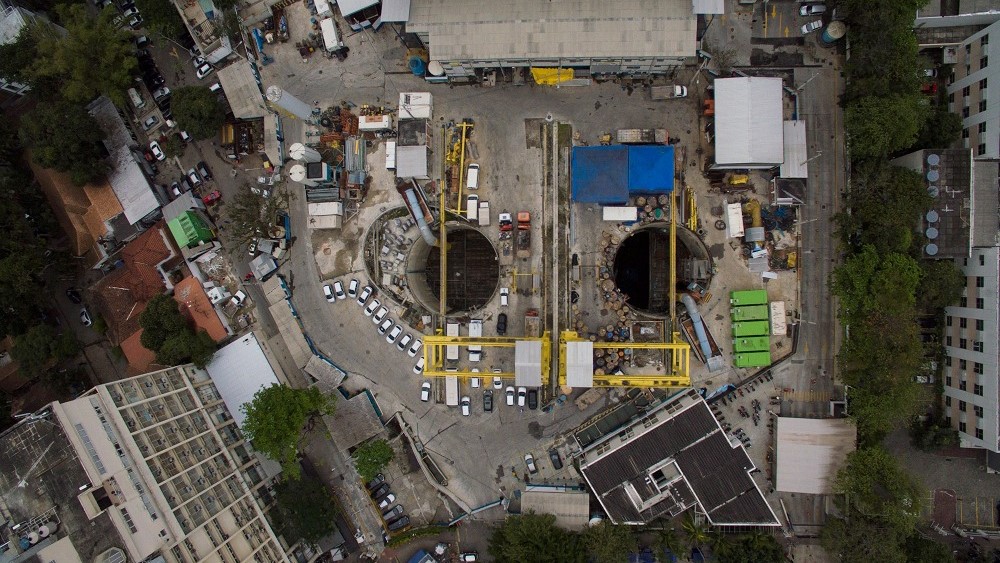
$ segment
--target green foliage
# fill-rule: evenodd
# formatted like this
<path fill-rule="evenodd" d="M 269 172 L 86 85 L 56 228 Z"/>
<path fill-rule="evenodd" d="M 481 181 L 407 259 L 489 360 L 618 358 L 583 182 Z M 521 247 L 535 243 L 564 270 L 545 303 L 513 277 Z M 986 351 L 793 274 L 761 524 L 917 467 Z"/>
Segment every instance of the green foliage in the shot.
<path fill-rule="evenodd" d="M 14 345 L 11 351 L 12 357 L 19 362 L 19 369 L 26 375 L 30 377 L 38 377 L 55 362 L 76 356 L 80 350 L 80 345 L 71 332 L 65 332 L 61 335 L 48 325 L 40 324 L 32 327 L 26 332 L 14 338 Z"/>
<path fill-rule="evenodd" d="M 946 105 L 937 105 L 929 113 L 914 145 L 907 150 L 934 149 L 941 149 L 949 147 L 960 139 L 962 128 L 962 119 L 960 115 L 949 111 Z"/>
<path fill-rule="evenodd" d="M 911 531 L 898 529 L 858 515 L 853 515 L 847 519 L 832 517 L 828 519 L 821 533 L 821 540 L 824 547 L 835 555 L 838 561 L 845 562 L 876 561 L 880 563 L 907 563 L 907 558 L 901 547 Z"/>
<path fill-rule="evenodd" d="M 162 144 L 162 148 L 167 158 L 179 157 L 183 155 L 185 149 L 185 145 L 177 135 L 171 135 L 166 142 Z"/>
<path fill-rule="evenodd" d="M 924 180 L 920 174 L 911 170 L 879 163 L 865 163 L 855 169 L 854 179 L 848 197 L 849 213 L 841 213 L 837 218 L 842 234 L 856 251 L 858 246 L 866 244 L 874 246 L 879 253 L 908 252 L 913 245 L 915 219 L 931 207 L 932 201 L 926 190 Z M 885 211 L 892 208 L 891 214 Z"/>
<path fill-rule="evenodd" d="M 615 563 L 627 561 L 629 554 L 637 550 L 637 540 L 629 527 L 616 525 L 608 520 L 603 520 L 599 523 L 588 527 L 583 533 L 583 541 L 590 555 L 590 561 L 597 563 Z"/>
<path fill-rule="evenodd" d="M 225 207 L 226 219 L 230 221 L 225 232 L 228 243 L 237 246 L 245 245 L 259 236 L 260 232 L 268 232 L 271 222 L 279 210 L 288 208 L 292 196 L 288 191 L 277 186 L 273 188 L 271 196 L 265 199 L 260 195 L 252 193 L 250 185 L 243 185 Z"/>
<path fill-rule="evenodd" d="M 915 141 L 926 117 L 926 108 L 918 92 L 910 95 L 898 95 L 882 96 L 870 95 L 862 97 L 847 107 L 845 121 L 852 157 L 857 158 L 883 158 L 892 153 L 911 146 Z"/>
<path fill-rule="evenodd" d="M 82 105 L 99 95 L 105 95 L 119 107 L 127 107 L 126 90 L 132 86 L 138 63 L 135 57 L 131 34 L 117 28 L 113 21 L 118 12 L 113 9 L 105 9 L 95 18 L 88 14 L 85 5 L 63 5 L 55 8 L 67 32 L 65 36 L 55 33 L 41 33 L 36 36 L 38 48 L 34 63 L 24 71 L 31 83 L 59 84 L 59 88 L 48 93 Z"/>
<path fill-rule="evenodd" d="M 907 563 L 944 563 L 956 561 L 949 545 L 945 543 L 939 543 L 922 537 L 917 533 L 913 533 L 907 540 L 905 544 L 906 556 Z M 990 559 L 991 562 L 995 560 Z"/>
<path fill-rule="evenodd" d="M 529 513 L 516 516 L 509 516 L 493 533 L 489 541 L 488 551 L 497 563 L 521 563 L 528 561 L 535 563 L 583 563 L 588 556 L 579 535 L 555 526 L 555 515 Z"/>
<path fill-rule="evenodd" d="M 0 239 L 0 309 L 4 312 L 0 317 L 0 337 L 22 334 L 38 321 L 40 311 L 47 305 L 47 295 L 38 281 L 38 275 L 53 257 L 47 259 L 44 255 L 45 249 L 43 240 L 35 235 L 35 230 L 44 222 L 46 205 L 39 201 L 36 193 L 25 189 L 30 183 L 30 179 L 13 169 L 0 166 L 0 232 L 5 233 Z"/>
<path fill-rule="evenodd" d="M 61 101 L 48 104 L 40 104 L 24 116 L 21 123 L 20 135 L 24 142 L 32 151 L 32 159 L 41 166 L 68 173 L 72 182 L 77 185 L 82 185 L 102 179 L 108 170 L 99 145 L 106 135 L 95 120 L 82 105 Z"/>
<path fill-rule="evenodd" d="M 323 484 L 317 479 L 307 476 L 300 479 L 283 481 L 275 487 L 278 529 L 292 544 L 299 538 L 313 546 L 322 538 L 334 530 L 337 510 L 333 497 Z"/>
<path fill-rule="evenodd" d="M 0 46 L 0 76 L 5 80 L 29 85 L 36 89 L 39 85 L 35 83 L 26 71 L 34 61 L 38 54 L 37 35 L 43 31 L 36 28 L 32 25 L 23 26 L 14 41 Z"/>
<path fill-rule="evenodd" d="M 387 441 L 379 439 L 370 441 L 357 448 L 352 455 L 354 459 L 355 465 L 361 477 L 365 481 L 370 481 L 394 458 L 394 452 L 391 446 Z"/>
<path fill-rule="evenodd" d="M 958 302 L 967 283 L 966 276 L 951 260 L 925 260 L 921 263 L 922 275 L 918 289 L 919 305 L 925 311 L 930 313 L 938 311 Z"/>
<path fill-rule="evenodd" d="M 218 101 L 216 94 L 211 92 L 208 87 L 201 86 L 179 87 L 173 92 L 171 105 L 175 119 L 181 129 L 185 130 L 196 140 L 202 140 L 211 138 L 217 135 L 225 120 L 225 114 Z"/>
<path fill-rule="evenodd" d="M 184 23 L 181 19 L 177 10 L 172 2 L 165 2 L 161 0 L 136 0 L 135 3 L 143 18 L 145 27 L 149 30 L 168 37 L 177 37 L 185 30 Z"/>
<path fill-rule="evenodd" d="M 674 555 L 678 555 L 683 553 L 685 549 L 685 544 L 673 528 L 665 528 L 658 531 L 654 540 L 656 551 L 660 552 L 667 551 Z"/>
<path fill-rule="evenodd" d="M 782 563 L 786 561 L 783 548 L 773 536 L 756 532 L 751 534 L 728 539 L 721 547 L 713 552 L 720 563 Z"/>
<path fill-rule="evenodd" d="M 385 545 L 388 547 L 396 547 L 405 544 L 418 537 L 433 536 L 446 532 L 449 528 L 447 526 L 429 525 L 417 528 L 411 528 L 400 534 L 395 534 L 391 536 L 389 542 Z"/>
<path fill-rule="evenodd" d="M 686 535 L 686 539 L 688 546 L 694 548 L 708 543 L 710 537 L 707 528 L 702 524 L 696 521 L 690 511 L 685 513 L 682 525 Z"/>
<path fill-rule="evenodd" d="M 162 294 L 155 296 L 149 300 L 144 311 L 140 314 L 139 323 L 143 330 L 140 340 L 143 346 L 152 351 L 159 351 L 172 335 L 183 332 L 188 326 L 187 320 L 180 312 L 178 303 L 170 296 Z"/>
<path fill-rule="evenodd" d="M 910 427 L 911 443 L 917 448 L 923 451 L 932 452 L 945 447 L 951 447 L 959 445 L 959 437 L 957 431 L 937 415 L 932 415 L 923 420 L 918 417 L 913 417 Z"/>
<path fill-rule="evenodd" d="M 244 432 L 256 450 L 281 464 L 286 479 L 298 479 L 300 475 L 300 467 L 296 462 L 297 446 L 301 433 L 309 418 L 318 414 L 328 414 L 333 412 L 335 397 L 324 395 L 318 388 L 296 389 L 283 385 L 274 385 L 257 391 L 252 401 L 242 406 L 246 416 L 243 426 Z"/>
<path fill-rule="evenodd" d="M 920 281 L 922 271 L 918 263 L 910 257 L 899 254 L 889 254 L 881 257 L 872 246 L 867 246 L 861 252 L 849 257 L 844 264 L 836 268 L 833 274 L 832 290 L 841 299 L 839 316 L 846 322 L 852 323 L 869 318 L 873 315 L 892 316 L 902 316 L 911 311 L 915 303 L 915 291 Z"/>
<path fill-rule="evenodd" d="M 162 365 L 178 365 L 189 360 L 197 367 L 203 369 L 211 360 L 217 347 L 215 342 L 204 329 L 195 333 L 189 328 L 185 327 L 183 330 L 170 334 L 156 352 L 157 362 Z"/>

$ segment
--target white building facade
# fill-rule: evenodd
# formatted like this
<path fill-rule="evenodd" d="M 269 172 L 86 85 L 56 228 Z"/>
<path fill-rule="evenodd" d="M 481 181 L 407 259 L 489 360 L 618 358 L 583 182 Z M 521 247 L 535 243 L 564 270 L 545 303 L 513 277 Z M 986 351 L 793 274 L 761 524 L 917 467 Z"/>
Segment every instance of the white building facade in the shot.
<path fill-rule="evenodd" d="M 954 65 L 947 89 L 949 100 L 949 110 L 962 116 L 963 123 L 962 142 L 964 147 L 972 149 L 976 159 L 1000 159 L 1000 20 L 970 36 L 957 47 L 957 61 Z"/>

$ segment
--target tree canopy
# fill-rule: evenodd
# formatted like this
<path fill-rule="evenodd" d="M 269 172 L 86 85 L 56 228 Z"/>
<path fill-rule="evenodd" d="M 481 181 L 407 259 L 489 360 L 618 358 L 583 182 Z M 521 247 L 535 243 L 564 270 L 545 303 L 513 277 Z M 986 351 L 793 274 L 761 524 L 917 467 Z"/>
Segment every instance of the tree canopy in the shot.
<path fill-rule="evenodd" d="M 36 377 L 41 375 L 52 363 L 76 356 L 80 350 L 80 345 L 73 334 L 68 330 L 59 335 L 50 325 L 40 324 L 32 327 L 26 332 L 14 338 L 14 345 L 11 351 L 11 356 L 18 361 L 21 372 L 29 377 Z"/>
<path fill-rule="evenodd" d="M 177 88 L 173 93 L 171 104 L 174 116 L 180 128 L 186 131 L 196 140 L 202 140 L 212 138 L 218 135 L 220 129 L 225 121 L 225 114 L 218 100 L 217 95 L 204 86 L 189 86 Z"/>
<path fill-rule="evenodd" d="M 20 137 L 31 150 L 32 159 L 41 166 L 66 172 L 74 184 L 81 186 L 89 182 L 94 182 L 104 177 L 108 170 L 101 147 L 105 134 L 96 121 L 82 105 L 63 101 L 59 101 L 47 104 L 39 104 L 24 116 L 21 123 Z"/>
<path fill-rule="evenodd" d="M 587 553 L 579 535 L 555 526 L 555 516 L 550 514 L 537 514 L 530 512 L 520 515 L 507 517 L 501 525 L 495 529 L 489 541 L 488 551 L 497 563 L 521 563 L 528 561 L 535 563 L 584 563 L 587 559 Z"/>
<path fill-rule="evenodd" d="M 61 86 L 53 92 L 41 92 L 42 95 L 58 96 L 75 103 L 84 104 L 99 95 L 105 95 L 119 107 L 126 107 L 126 91 L 131 86 L 138 67 L 131 35 L 115 26 L 114 21 L 118 11 L 106 8 L 95 18 L 89 14 L 83 4 L 57 6 L 56 10 L 67 32 L 65 35 L 48 32 L 37 35 L 37 54 L 33 63 L 23 71 L 31 83 L 56 83 Z"/>
<path fill-rule="evenodd" d="M 583 531 L 583 542 L 590 555 L 590 561 L 597 563 L 612 563 L 627 562 L 629 554 L 637 550 L 637 540 L 631 529 L 626 526 L 615 525 L 608 520 L 602 520 L 601 522 L 590 526 Z"/>
<path fill-rule="evenodd" d="M 217 347 L 216 343 L 203 329 L 195 332 L 179 309 L 179 304 L 170 296 L 162 294 L 151 298 L 139 318 L 139 323 L 143 330 L 140 339 L 143 346 L 156 353 L 157 363 L 164 365 L 177 365 L 190 361 L 200 368 L 204 368 L 210 361 Z"/>
<path fill-rule="evenodd" d="M 714 553 L 720 563 L 784 563 L 786 560 L 783 548 L 773 536 L 758 532 L 729 539 L 718 549 Z"/>
<path fill-rule="evenodd" d="M 314 545 L 322 538 L 334 530 L 337 510 L 333 497 L 323 483 L 309 475 L 298 479 L 281 481 L 275 488 L 277 515 L 276 521 L 278 531 L 293 543 L 300 538 L 307 543 Z"/>
<path fill-rule="evenodd" d="M 145 27 L 149 30 L 168 37 L 177 37 L 186 31 L 178 12 L 173 3 L 160 0 L 136 0 L 135 3 L 143 18 Z"/>
<path fill-rule="evenodd" d="M 324 394 L 317 388 L 297 389 L 278 384 L 259 390 L 251 401 L 242 407 L 246 416 L 243 426 L 243 430 L 256 450 L 281 464 L 286 478 L 298 479 L 300 475 L 300 467 L 296 460 L 300 436 L 309 418 L 316 415 L 333 413 L 335 398 Z"/>
<path fill-rule="evenodd" d="M 913 145 L 928 113 L 919 92 L 907 95 L 864 96 L 847 107 L 845 122 L 852 155 L 862 158 L 869 157 L 882 157 Z"/>
<path fill-rule="evenodd" d="M 390 444 L 384 440 L 379 439 L 367 442 L 356 449 L 352 456 L 359 474 L 364 481 L 370 481 L 394 458 L 394 452 Z"/>

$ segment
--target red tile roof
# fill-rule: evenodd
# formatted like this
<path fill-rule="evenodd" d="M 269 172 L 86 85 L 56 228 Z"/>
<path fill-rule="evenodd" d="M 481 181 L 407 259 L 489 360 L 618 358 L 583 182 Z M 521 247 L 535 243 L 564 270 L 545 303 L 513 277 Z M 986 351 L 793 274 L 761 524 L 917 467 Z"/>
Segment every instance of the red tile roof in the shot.
<path fill-rule="evenodd" d="M 193 277 L 188 277 L 175 285 L 174 298 L 180 305 L 181 311 L 195 324 L 196 330 L 200 329 L 206 331 L 212 339 L 218 342 L 226 338 L 228 334 L 200 281 Z"/>

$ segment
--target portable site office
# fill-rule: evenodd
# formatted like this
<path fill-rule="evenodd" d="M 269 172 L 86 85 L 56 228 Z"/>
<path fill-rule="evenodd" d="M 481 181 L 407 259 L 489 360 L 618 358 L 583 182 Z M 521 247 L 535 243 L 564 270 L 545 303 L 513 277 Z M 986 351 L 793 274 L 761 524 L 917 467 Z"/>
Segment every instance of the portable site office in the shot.
<path fill-rule="evenodd" d="M 764 351 L 768 351 L 770 347 L 770 339 L 766 336 L 756 336 L 754 337 L 746 337 L 734 339 L 734 352 L 739 353 L 755 352 Z"/>
<path fill-rule="evenodd" d="M 769 307 L 765 304 L 761 305 L 755 305 L 736 307 L 732 307 L 731 312 L 732 320 L 735 321 L 768 320 L 769 316 Z"/>
<path fill-rule="evenodd" d="M 735 367 L 763 367 L 771 364 L 771 356 L 769 351 L 762 351 L 760 352 L 756 352 L 738 353 L 734 354 L 734 360 L 733 362 Z"/>
<path fill-rule="evenodd" d="M 767 294 L 766 290 L 744 290 L 742 291 L 735 291 L 731 292 L 731 297 L 730 302 L 733 307 L 752 305 L 767 305 Z"/>
<path fill-rule="evenodd" d="M 733 322 L 733 336 L 737 338 L 757 336 L 765 336 L 769 334 L 770 330 L 770 323 L 765 320 L 757 321 Z"/>

